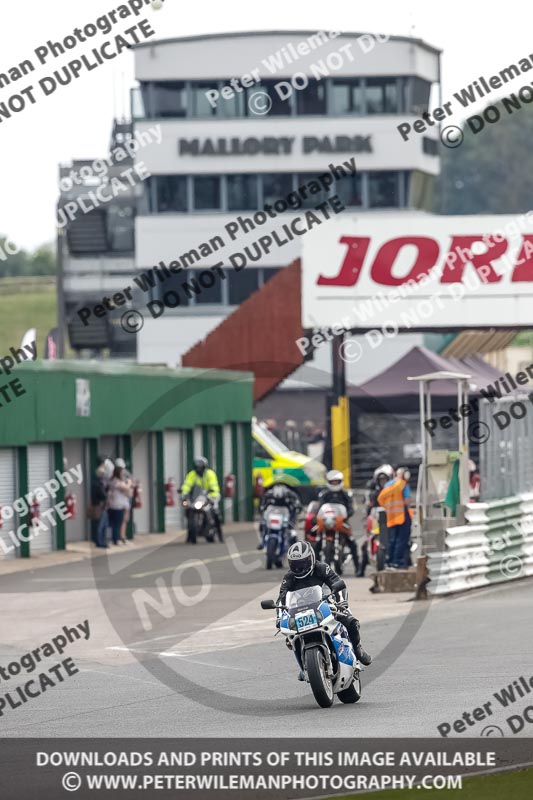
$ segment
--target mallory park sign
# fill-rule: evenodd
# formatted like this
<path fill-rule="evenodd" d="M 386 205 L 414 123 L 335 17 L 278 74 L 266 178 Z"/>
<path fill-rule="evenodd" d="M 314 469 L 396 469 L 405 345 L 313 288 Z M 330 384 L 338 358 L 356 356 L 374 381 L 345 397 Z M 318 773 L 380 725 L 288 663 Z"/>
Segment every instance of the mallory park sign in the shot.
<path fill-rule="evenodd" d="M 206 156 L 279 155 L 293 155 L 297 151 L 294 145 L 297 137 L 283 137 L 267 136 L 263 137 L 231 137 L 178 139 L 178 152 L 180 156 Z M 302 154 L 322 153 L 326 154 L 345 153 L 373 153 L 370 135 L 363 136 L 359 135 L 349 136 L 334 136 L 310 136 L 298 137 L 299 148 Z"/>

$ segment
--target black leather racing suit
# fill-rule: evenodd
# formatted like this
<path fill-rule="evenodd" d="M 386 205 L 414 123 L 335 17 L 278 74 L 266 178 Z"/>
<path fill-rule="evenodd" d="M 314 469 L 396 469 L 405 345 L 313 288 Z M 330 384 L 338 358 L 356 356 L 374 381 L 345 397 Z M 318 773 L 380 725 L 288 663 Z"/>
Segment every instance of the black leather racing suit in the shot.
<path fill-rule="evenodd" d="M 289 570 L 285 575 L 282 581 L 278 598 L 276 605 L 285 605 L 287 592 L 310 587 L 327 585 L 332 591 L 335 584 L 342 585 L 343 589 L 334 593 L 335 602 L 346 603 L 346 591 L 344 582 L 330 566 L 321 562 L 316 562 L 312 573 L 304 578 L 298 578 Z M 360 643 L 360 627 L 359 622 L 352 614 L 346 604 L 342 609 L 334 614 L 335 618 L 346 627 L 352 644 L 355 651 Z"/>
<path fill-rule="evenodd" d="M 333 491 L 327 488 L 325 488 L 320 491 L 317 498 L 320 505 L 327 503 L 335 503 L 344 505 L 347 511 L 346 524 L 354 512 L 353 498 L 350 493 L 343 489 L 337 491 Z M 350 534 L 344 534 L 346 543 L 349 548 L 351 553 L 355 571 L 357 573 L 359 565 L 359 558 L 357 544 L 352 533 Z"/>

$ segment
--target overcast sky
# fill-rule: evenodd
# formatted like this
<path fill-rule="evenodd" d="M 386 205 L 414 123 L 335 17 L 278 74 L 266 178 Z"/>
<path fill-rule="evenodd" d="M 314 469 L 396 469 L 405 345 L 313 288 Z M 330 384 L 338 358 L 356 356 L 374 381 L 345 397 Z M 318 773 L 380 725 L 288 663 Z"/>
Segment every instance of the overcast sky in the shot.
<path fill-rule="evenodd" d="M 375 0 L 370 4 L 357 4 L 341 0 L 312 0 L 255 2 L 236 0 L 223 4 L 216 0 L 167 0 L 159 12 L 148 6 L 138 20 L 148 16 L 158 38 L 243 30 L 285 29 L 366 31 L 396 35 L 414 35 L 442 49 L 443 101 L 481 75 L 488 76 L 533 52 L 529 21 L 533 13 L 523 0 L 509 0 L 502 6 L 491 7 L 480 0 L 449 0 L 444 4 L 429 3 L 425 0 Z M 0 123 L 1 190 L 0 195 L 0 231 L 19 245 L 30 249 L 54 238 L 58 163 L 76 158 L 106 157 L 113 115 L 129 114 L 128 90 L 133 84 L 133 54 L 126 51 L 118 58 L 108 62 L 45 98 L 37 88 L 38 103 Z M 63 40 L 73 29 L 94 21 L 102 14 L 118 8 L 121 0 L 2 0 L 0 34 L 0 73 L 5 73 L 28 57 L 36 63 L 34 49 L 50 39 Z M 66 59 L 58 59 L 0 90 L 0 103 L 49 74 Z M 134 17 L 122 20 L 109 35 L 96 37 L 72 51 L 73 58 L 131 25 Z M 507 85 L 507 90 L 525 85 L 532 72 Z"/>

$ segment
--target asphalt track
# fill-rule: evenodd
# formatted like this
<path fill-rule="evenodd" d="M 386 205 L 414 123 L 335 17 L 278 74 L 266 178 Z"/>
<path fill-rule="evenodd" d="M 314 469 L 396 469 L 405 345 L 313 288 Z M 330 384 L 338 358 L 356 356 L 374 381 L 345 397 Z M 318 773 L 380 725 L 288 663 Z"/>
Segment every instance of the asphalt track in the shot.
<path fill-rule="evenodd" d="M 90 639 L 70 644 L 61 658 L 72 657 L 81 672 L 16 709 L 7 708 L 0 718 L 0 737 L 220 736 L 365 736 L 438 736 L 437 726 L 491 700 L 495 711 L 489 719 L 469 727 L 462 736 L 479 736 L 489 722 L 506 730 L 505 718 L 527 706 L 527 697 L 506 710 L 495 704 L 492 694 L 522 675 L 528 679 L 533 675 L 532 581 L 526 580 L 437 601 L 412 603 L 407 596 L 369 594 L 370 579 L 348 579 L 351 608 L 361 620 L 364 644 L 374 657 L 374 664 L 363 672 L 363 699 L 352 707 L 336 702 L 330 710 L 318 709 L 307 685 L 296 682 L 296 665 L 280 636 L 274 637 L 273 613 L 260 610 L 259 599 L 275 596 L 281 574 L 266 571 L 252 530 L 229 536 L 226 544 L 199 544 L 194 548 L 178 542 L 151 550 L 124 551 L 102 558 L 0 577 L 1 621 L 0 665 L 5 665 L 60 633 L 63 626 L 90 620 Z M 0 695 L 27 679 L 0 682 Z M 526 725 L 521 735 L 533 735 L 533 725 Z M 51 659 L 36 670 L 49 669 Z"/>

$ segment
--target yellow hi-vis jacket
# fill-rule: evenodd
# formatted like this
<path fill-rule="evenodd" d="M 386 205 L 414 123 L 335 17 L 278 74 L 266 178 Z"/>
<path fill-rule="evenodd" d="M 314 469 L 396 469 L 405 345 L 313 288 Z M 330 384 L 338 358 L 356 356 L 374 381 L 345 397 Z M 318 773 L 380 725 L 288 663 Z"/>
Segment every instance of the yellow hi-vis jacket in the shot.
<path fill-rule="evenodd" d="M 201 477 L 195 470 L 191 470 L 187 475 L 181 489 L 182 495 L 188 495 L 194 486 L 198 486 L 204 490 L 208 495 L 220 497 L 220 490 L 217 476 L 214 470 L 207 468 Z"/>
<path fill-rule="evenodd" d="M 403 496 L 403 490 L 406 485 L 406 481 L 402 479 L 397 478 L 392 485 L 383 488 L 377 498 L 378 504 L 386 510 L 387 518 L 387 527 L 391 527 L 405 523 L 405 500 Z"/>

